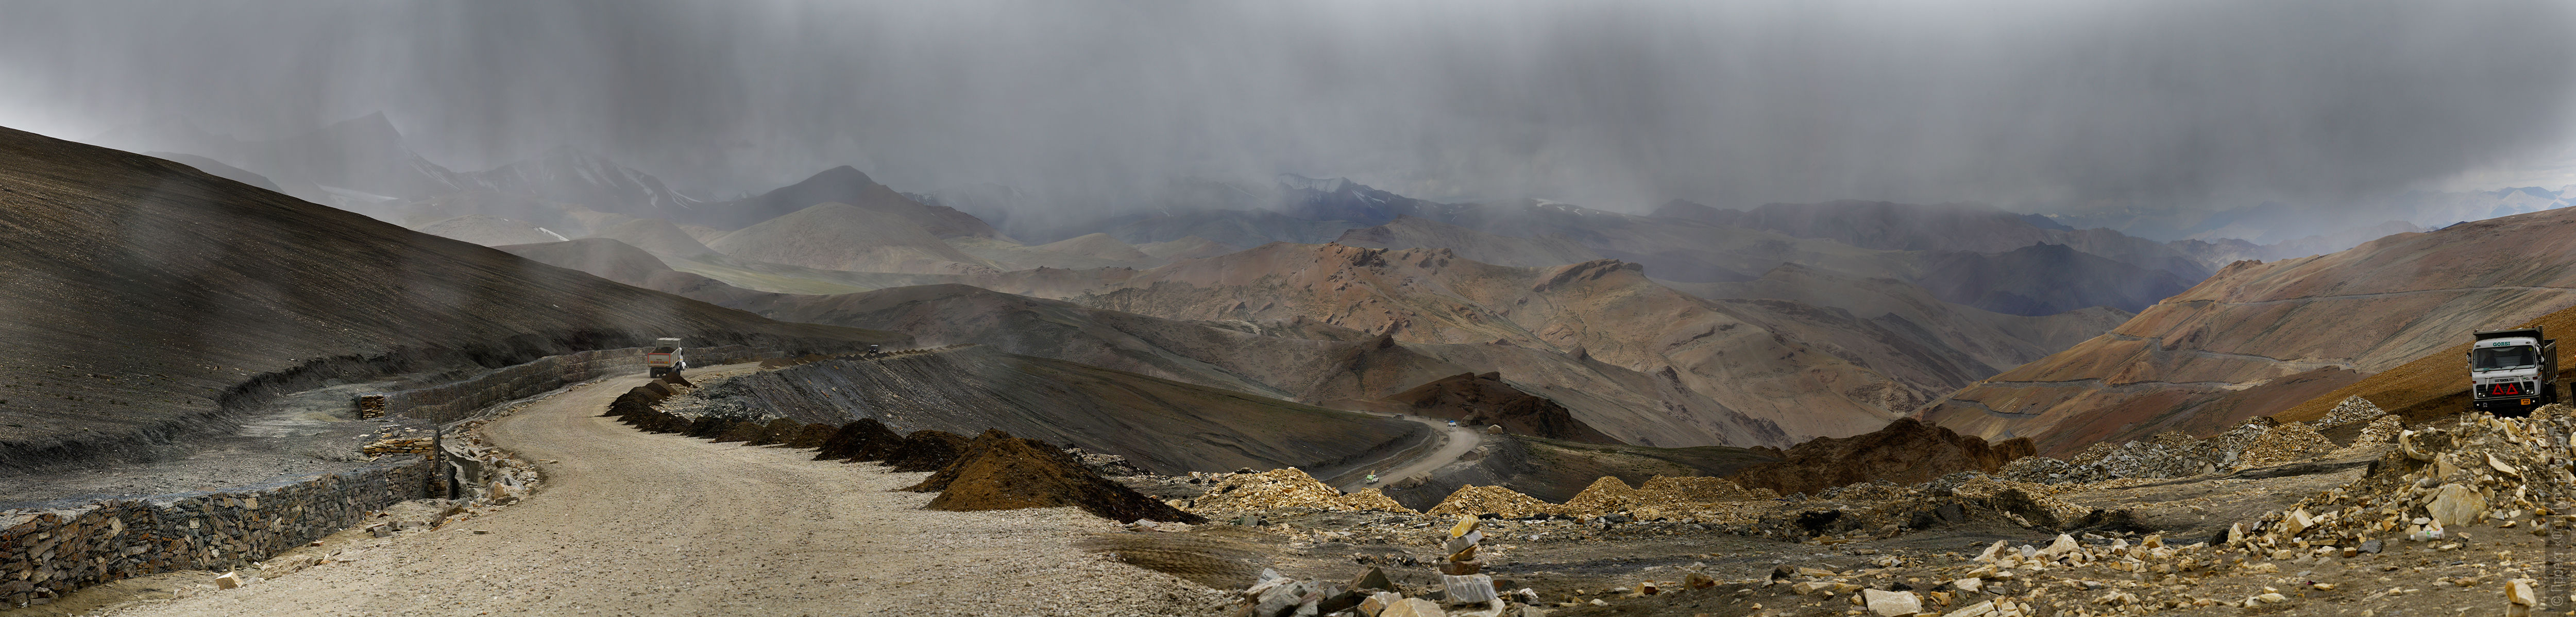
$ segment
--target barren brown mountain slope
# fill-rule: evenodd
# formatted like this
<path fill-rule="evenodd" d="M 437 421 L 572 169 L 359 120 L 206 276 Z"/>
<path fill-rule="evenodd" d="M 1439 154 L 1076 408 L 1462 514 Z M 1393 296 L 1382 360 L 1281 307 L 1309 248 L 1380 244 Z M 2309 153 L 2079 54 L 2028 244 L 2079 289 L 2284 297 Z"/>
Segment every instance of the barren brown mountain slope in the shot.
<path fill-rule="evenodd" d="M 1803 265 L 1786 264 L 1764 273 L 1758 280 L 1730 283 L 1663 283 L 1667 286 L 1713 300 L 1772 298 L 1841 309 L 1883 324 L 1898 334 L 1960 351 L 1999 372 L 2071 347 L 2105 331 L 2132 317 L 2130 313 L 2106 307 L 2096 307 L 2043 316 L 2010 315 L 1943 301 L 1922 287 L 1891 278 L 1862 278 Z"/>
<path fill-rule="evenodd" d="M 970 274 L 996 271 L 989 262 L 960 252 L 926 229 L 902 218 L 838 202 L 815 205 L 735 231 L 705 243 L 713 250 L 742 259 L 827 270 L 931 274 Z"/>
<path fill-rule="evenodd" d="M 1983 376 L 1987 366 L 1952 349 L 1923 347 L 1849 312 L 1778 300 L 1705 300 L 1651 282 L 1632 264 L 1606 260 L 1548 268 L 1513 268 L 1472 262 L 1444 250 L 1392 250 L 1281 243 L 1209 259 L 1192 260 L 1121 276 L 1109 271 L 1065 273 L 1097 284 L 1034 272 L 968 278 L 971 284 L 1012 293 L 1065 299 L 1091 306 L 1175 320 L 1280 321 L 1296 317 L 1376 334 L 1414 345 L 1484 346 L 1535 351 L 1658 377 L 1750 418 L 1778 423 L 1794 440 L 1871 431 L 1941 392 Z M 1489 365 L 1517 383 L 1538 382 L 1515 373 L 1517 367 Z"/>
<path fill-rule="evenodd" d="M 1528 238 L 1493 234 L 1421 218 L 1403 216 L 1385 224 L 1344 232 L 1334 243 L 1371 248 L 1448 248 L 1464 259 L 1498 265 L 1528 267 L 1555 266 L 1603 259 L 1601 255 L 1575 241 L 1556 235 Z"/>
<path fill-rule="evenodd" d="M 1165 474 L 1256 467 L 1300 466 L 1322 477 L 1393 454 L 1425 439 L 1429 431 L 1420 424 L 1365 414 L 1329 410 L 1265 397 L 1174 382 L 1069 362 L 1008 354 L 982 345 L 915 354 L 838 358 L 743 376 L 710 385 L 702 394 L 706 413 L 788 417 L 802 422 L 838 424 L 871 417 L 900 433 L 930 429 L 958 432 L 997 428 L 1014 435 L 1121 455 L 1142 468 Z"/>
<path fill-rule="evenodd" d="M 1464 373 L 1430 382 L 1391 396 L 1389 400 L 1408 413 L 1457 421 L 1470 426 L 1499 426 L 1511 433 L 1589 443 L 1619 443 L 1577 419 L 1564 407 L 1548 399 L 1531 395 L 1503 382 L 1497 373 Z"/>
<path fill-rule="evenodd" d="M 1929 421 L 1987 439 L 2032 436 L 2043 453 L 2063 453 L 2103 439 L 2128 439 L 2168 430 L 2210 434 L 2252 415 L 2272 414 L 2464 340 L 2471 331 L 2522 323 L 2576 303 L 2576 266 L 2563 256 L 2576 254 L 2576 209 L 2560 209 L 2460 224 L 2435 232 L 2389 236 L 2339 253 L 2267 263 L 2238 261 L 2190 290 L 2150 307 L 2108 334 L 1956 392 L 1920 415 Z"/>
<path fill-rule="evenodd" d="M 0 248 L 10 280 L 0 293 L 0 352 L 11 367 L 0 413 L 0 468 L 15 469 L 112 457 L 148 459 L 202 431 L 229 430 L 231 418 L 282 393 L 332 379 L 374 378 L 387 372 L 509 364 L 564 351 L 640 345 L 657 336 L 685 335 L 698 344 L 753 343 L 787 348 L 828 349 L 907 340 L 887 332 L 777 322 L 433 236 L 213 176 L 167 161 L 0 128 Z"/>
<path fill-rule="evenodd" d="M 1584 422 L 1617 439 L 1635 444 L 1709 444 L 1786 446 L 1794 442 L 1778 425 L 1746 416 L 1680 385 L 1670 371 L 1651 374 L 1555 351 L 1506 345 L 1406 343 L 1296 316 L 1278 320 L 1175 320 L 1095 308 L 1067 302 L 1003 293 L 963 284 L 922 285 L 840 295 L 797 295 L 754 292 L 690 274 L 663 271 L 636 284 L 780 319 L 879 328 L 903 332 L 934 343 L 983 343 L 1011 353 L 1073 361 L 1163 378 L 1346 409 L 1376 408 L 1380 399 L 1442 376 L 1476 371 L 1499 372 L 1513 385 L 1563 405 Z M 512 247 L 536 258 L 561 260 L 559 264 L 606 268 L 611 261 L 585 259 L 583 250 Z M 1096 289 L 1101 272 L 1135 273 L 1131 270 L 1081 271 L 1049 270 L 999 275 L 1007 281 L 1042 280 L 1049 276 L 1074 276 Z"/>

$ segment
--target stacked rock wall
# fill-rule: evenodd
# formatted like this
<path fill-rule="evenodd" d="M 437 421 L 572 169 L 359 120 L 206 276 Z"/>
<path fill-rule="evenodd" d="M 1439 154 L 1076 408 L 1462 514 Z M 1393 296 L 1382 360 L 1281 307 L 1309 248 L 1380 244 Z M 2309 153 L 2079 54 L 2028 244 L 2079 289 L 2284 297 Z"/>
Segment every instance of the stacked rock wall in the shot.
<path fill-rule="evenodd" d="M 131 577 L 178 570 L 235 568 L 361 523 L 366 513 L 408 500 L 447 496 L 438 460 L 403 453 L 435 449 L 414 438 L 369 446 L 396 455 L 351 471 L 216 492 L 183 493 L 57 509 L 0 511 L 0 601 L 13 608 L 60 596 L 73 590 Z M 384 412 L 448 423 L 471 419 L 495 405 L 532 396 L 608 374 L 643 371 L 642 347 L 554 355 L 447 384 L 385 393 Z M 691 363 L 708 365 L 754 361 L 782 354 L 744 345 L 689 350 Z M 475 469 L 464 478 L 476 482 L 493 463 L 487 456 L 460 462 Z"/>
<path fill-rule="evenodd" d="M 425 498 L 433 463 L 424 457 L 404 456 L 347 472 L 225 491 L 163 495 L 140 500 L 114 500 L 74 508 L 0 513 L 0 600 L 13 607 L 57 597 L 72 590 L 135 576 L 190 569 L 223 570 L 260 560 L 361 522 L 368 513 L 405 500 Z"/>

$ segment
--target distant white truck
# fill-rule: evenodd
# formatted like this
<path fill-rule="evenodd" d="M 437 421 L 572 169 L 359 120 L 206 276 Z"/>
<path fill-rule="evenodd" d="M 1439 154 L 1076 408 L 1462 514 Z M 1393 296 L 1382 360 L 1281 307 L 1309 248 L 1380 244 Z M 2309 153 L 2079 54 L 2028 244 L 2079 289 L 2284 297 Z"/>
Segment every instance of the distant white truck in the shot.
<path fill-rule="evenodd" d="M 681 373 L 687 366 L 680 338 L 657 338 L 654 346 L 644 355 L 650 376 L 658 378 L 668 374 L 676 375 Z"/>
<path fill-rule="evenodd" d="M 2502 417 L 2523 417 L 2539 406 L 2558 402 L 2558 365 L 2554 339 L 2547 339 L 2540 328 L 2476 332 L 2468 358 L 2472 375 L 2472 408 Z"/>

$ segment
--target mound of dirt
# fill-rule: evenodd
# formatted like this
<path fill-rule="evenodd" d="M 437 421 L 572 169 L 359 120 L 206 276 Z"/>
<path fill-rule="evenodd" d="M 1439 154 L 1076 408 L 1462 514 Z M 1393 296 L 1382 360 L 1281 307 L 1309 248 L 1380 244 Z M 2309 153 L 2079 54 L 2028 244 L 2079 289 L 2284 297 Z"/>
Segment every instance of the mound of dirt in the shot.
<path fill-rule="evenodd" d="M 1506 432 L 1588 443 L 1611 444 L 1625 443 L 1601 433 L 1573 416 L 1570 410 L 1553 400 L 1529 394 L 1503 381 L 1497 371 L 1481 374 L 1465 373 L 1429 382 L 1389 397 L 1390 401 L 1403 405 L 1410 413 L 1436 418 L 1458 420 L 1464 424 L 1479 426 L 1501 425 Z"/>
<path fill-rule="evenodd" d="M 989 430 L 965 445 L 954 461 L 906 491 L 941 493 L 926 506 L 933 510 L 970 511 L 1075 506 L 1093 514 L 1125 523 L 1142 519 L 1163 522 L 1203 523 L 1206 519 L 1177 509 L 1094 474 L 1062 450 L 1034 440 L 1016 438 L 998 430 Z"/>
<path fill-rule="evenodd" d="M 1462 515 L 1492 514 L 1506 518 L 1520 518 L 1550 513 L 1554 505 L 1503 487 L 1470 485 L 1460 488 L 1424 514 L 1434 517 L 1448 517 Z"/>
<path fill-rule="evenodd" d="M 863 418 L 843 425 L 820 445 L 814 460 L 838 460 L 865 461 L 882 460 L 886 454 L 902 443 L 902 437 L 873 418 Z"/>
<path fill-rule="evenodd" d="M 1346 495 L 1293 466 L 1259 473 L 1241 473 L 1217 476 L 1217 483 L 1191 503 L 1193 511 L 1221 515 L 1289 508 L 1308 508 L 1330 511 L 1367 511 L 1412 512 L 1374 488 Z"/>
<path fill-rule="evenodd" d="M 1918 484 L 1961 471 L 1995 472 L 2012 460 L 2037 453 L 2030 440 L 2018 438 L 1990 444 L 1976 436 L 1966 436 L 1910 418 L 1902 418 L 1879 430 L 1847 438 L 1819 438 L 1791 447 L 1779 462 L 1754 465 L 1732 477 L 1737 484 L 1750 488 L 1766 488 L 1783 494 L 1812 492 L 1826 488 L 1884 479 L 1901 484 Z"/>
<path fill-rule="evenodd" d="M 1603 476 L 1559 507 L 1559 511 L 1570 514 L 1598 514 L 1628 510 L 1637 502 L 1638 490 L 1615 477 Z"/>
<path fill-rule="evenodd" d="M 921 430 L 909 434 L 885 456 L 884 463 L 898 472 L 913 472 L 936 471 L 946 467 L 955 462 L 966 450 L 972 440 L 964 436 L 937 430 Z"/>

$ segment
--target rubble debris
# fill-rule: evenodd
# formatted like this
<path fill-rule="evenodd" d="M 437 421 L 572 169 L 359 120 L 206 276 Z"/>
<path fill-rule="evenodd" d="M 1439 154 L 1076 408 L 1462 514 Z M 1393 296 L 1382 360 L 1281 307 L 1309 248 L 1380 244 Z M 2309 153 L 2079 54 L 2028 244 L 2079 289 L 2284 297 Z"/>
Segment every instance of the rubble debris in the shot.
<path fill-rule="evenodd" d="M 371 456 L 417 454 L 429 454 L 435 450 L 435 439 L 431 437 L 419 437 L 415 438 L 400 438 L 384 439 L 373 442 L 361 448 L 362 453 Z"/>
<path fill-rule="evenodd" d="M 2359 396 L 2350 396 L 2341 401 L 2335 406 L 2318 422 L 2318 426 L 2338 426 L 2356 422 L 2366 422 L 2388 414 L 2378 406 Z"/>
<path fill-rule="evenodd" d="M 226 590 L 236 588 L 242 586 L 242 579 L 238 572 L 226 572 L 214 578 L 217 588 Z"/>
<path fill-rule="evenodd" d="M 1141 475 L 1144 471 L 1129 463 L 1125 457 L 1111 454 L 1092 452 L 1076 447 L 1064 450 L 1070 455 L 1076 458 L 1083 466 L 1104 477 L 1117 477 Z"/>

